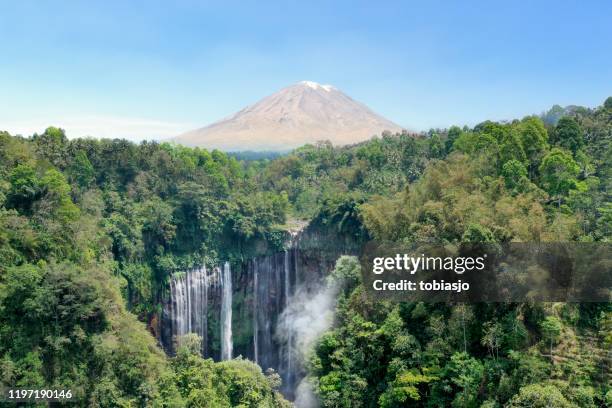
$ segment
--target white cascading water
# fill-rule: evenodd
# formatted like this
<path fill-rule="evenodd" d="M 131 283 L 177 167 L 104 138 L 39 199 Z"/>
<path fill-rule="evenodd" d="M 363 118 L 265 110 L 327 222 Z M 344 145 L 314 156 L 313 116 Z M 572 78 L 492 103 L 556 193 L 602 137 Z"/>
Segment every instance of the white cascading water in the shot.
<path fill-rule="evenodd" d="M 253 258 L 245 263 L 246 271 L 238 268 L 235 282 L 232 282 L 232 271 L 229 262 L 208 271 L 203 267 L 173 276 L 170 282 L 170 298 L 164 309 L 168 332 L 162 340 L 169 351 L 176 352 L 176 347 L 169 339 L 179 340 L 182 335 L 192 332 L 202 337 L 202 356 L 223 360 L 233 359 L 232 309 L 233 283 L 244 282 L 245 277 L 251 281 L 248 288 L 237 286 L 237 292 L 252 291 L 252 338 L 253 355 L 249 356 L 250 345 L 238 344 L 237 351 L 244 352 L 264 369 L 273 368 L 281 375 L 283 381 L 281 392 L 290 399 L 297 398 L 296 390 L 305 375 L 304 360 L 304 339 L 319 322 L 308 315 L 313 310 L 322 315 L 319 305 L 327 308 L 328 304 L 317 296 L 317 290 L 311 290 L 309 281 L 297 270 L 305 267 L 300 248 L 301 234 L 293 233 L 285 251 L 279 253 Z M 208 318 L 213 318 L 219 325 L 218 340 L 214 334 L 214 341 L 210 341 Z M 312 297 L 317 298 L 313 306 Z M 304 310 L 304 304 L 310 305 Z"/>
<path fill-rule="evenodd" d="M 264 369 L 274 368 L 282 378 L 281 392 L 299 408 L 309 408 L 318 405 L 310 384 L 305 378 L 306 372 L 304 363 L 317 337 L 330 327 L 338 288 L 320 283 L 319 277 L 334 267 L 325 257 L 321 257 L 318 252 L 312 255 L 312 241 L 325 242 L 317 237 L 305 241 L 304 235 L 297 232 L 292 233 L 286 251 L 250 259 L 234 271 L 235 279 L 232 283 L 232 271 L 228 262 L 207 272 L 206 268 L 198 268 L 173 276 L 170 282 L 170 297 L 164 307 L 161 336 L 165 348 L 171 353 L 177 351 L 174 342 L 191 331 L 202 337 L 202 356 L 223 360 L 233 359 L 232 318 L 233 282 L 239 296 L 248 296 L 251 290 L 252 298 L 238 304 L 236 312 L 243 316 L 246 311 L 240 307 L 252 307 L 252 357 L 250 353 L 250 344 L 243 342 L 236 344 L 236 353 L 245 353 L 247 358 L 251 358 Z M 219 331 L 212 336 L 208 336 L 209 316 L 219 325 Z M 237 327 L 241 333 L 251 328 Z M 243 288 L 246 279 L 248 286 Z M 248 320 L 240 323 L 249 324 Z"/>
<path fill-rule="evenodd" d="M 289 247 L 289 249 L 285 250 L 284 257 L 284 287 L 285 303 L 284 308 L 286 311 L 290 303 L 291 292 L 290 271 L 291 273 L 290 262 L 291 252 L 293 240 L 293 235 Z M 289 332 L 284 352 L 285 354 L 284 358 L 286 365 L 285 380 L 287 384 L 293 384 L 293 379 L 294 375 L 293 370 L 293 356 L 294 350 L 293 343 L 293 332 Z M 294 265 L 297 266 L 297 260 Z"/>
<path fill-rule="evenodd" d="M 258 347 L 258 336 L 259 326 L 258 321 L 259 315 L 256 309 L 259 303 L 258 296 L 258 266 L 257 262 L 253 262 L 253 285 L 254 301 L 253 324 L 253 333 L 254 355 L 254 359 L 255 363 L 259 364 Z"/>
<path fill-rule="evenodd" d="M 251 345 L 243 342 L 236 345 L 236 353 L 244 353 L 264 369 L 274 368 L 282 378 L 281 392 L 299 408 L 315 406 L 316 399 L 306 379 L 305 359 L 314 341 L 330 324 L 330 314 L 333 309 L 334 290 L 316 284 L 317 268 L 328 269 L 327 265 L 317 264 L 318 258 L 313 261 L 300 248 L 302 235 L 293 233 L 286 250 L 278 253 L 252 258 L 242 266 L 247 268 L 234 270 L 235 279 L 232 283 L 232 271 L 229 262 L 207 271 L 204 267 L 174 275 L 170 282 L 170 298 L 164 309 L 167 333 L 163 338 L 168 351 L 176 353 L 176 345 L 167 340 L 178 340 L 187 333 L 195 333 L 202 337 L 202 356 L 229 361 L 234 355 L 232 319 L 234 283 L 238 294 L 243 296 L 252 290 L 252 301 L 241 305 L 252 308 L 252 356 L 249 350 Z M 209 326 L 208 318 L 213 318 L 217 333 L 208 335 Z M 247 279 L 249 287 L 240 287 Z M 238 309 L 238 313 L 243 314 L 246 310 Z M 250 328 L 239 327 L 241 332 Z"/>
<path fill-rule="evenodd" d="M 180 338 L 189 333 L 198 334 L 202 339 L 201 354 L 206 357 L 212 354 L 208 347 L 208 313 L 211 285 L 220 289 L 220 327 L 221 351 L 220 356 L 222 360 L 228 360 L 232 358 L 233 347 L 232 336 L 232 282 L 230 265 L 227 261 L 221 269 L 215 268 L 209 277 L 206 267 L 198 268 L 173 276 L 170 282 L 170 302 L 168 306 L 168 312 L 170 319 L 172 337 L 175 343 L 170 346 L 170 350 L 176 351 Z"/>
<path fill-rule="evenodd" d="M 222 272 L 221 282 L 222 288 L 221 313 L 221 360 L 228 360 L 232 359 L 233 344 L 232 341 L 232 284 L 230 264 L 225 262 Z"/>
<path fill-rule="evenodd" d="M 282 381 L 281 391 L 291 399 L 296 382 L 300 380 L 303 372 L 303 365 L 298 359 L 293 331 L 278 332 L 279 319 L 284 310 L 288 308 L 294 300 L 298 251 L 294 244 L 297 234 L 293 234 L 286 250 L 282 252 L 265 256 L 254 258 L 249 261 L 248 266 L 252 279 L 253 301 L 252 305 L 253 317 L 253 360 L 264 369 L 273 368 L 281 375 Z"/>
<path fill-rule="evenodd" d="M 205 355 L 206 351 L 208 324 L 207 326 L 208 303 L 208 277 L 206 267 L 190 270 L 183 274 L 173 277 L 170 283 L 171 298 L 170 313 L 172 324 L 172 334 L 175 340 L 188 333 L 195 333 L 202 337 L 202 354 Z"/>

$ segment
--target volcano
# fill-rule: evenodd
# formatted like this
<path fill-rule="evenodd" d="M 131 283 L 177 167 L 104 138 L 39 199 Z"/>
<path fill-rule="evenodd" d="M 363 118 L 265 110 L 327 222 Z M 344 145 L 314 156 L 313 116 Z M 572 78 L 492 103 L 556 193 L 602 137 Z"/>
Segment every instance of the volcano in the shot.
<path fill-rule="evenodd" d="M 303 81 L 282 89 L 252 105 L 244 108 L 231 116 L 201 128 L 177 136 L 173 141 L 188 146 L 195 146 L 226 151 L 286 151 L 310 143 L 326 140 L 337 146 L 352 144 L 366 140 L 385 131 L 394 133 L 403 130 L 400 126 L 374 112 L 362 103 L 358 102 L 331 85 L 323 85 L 309 81 Z"/>

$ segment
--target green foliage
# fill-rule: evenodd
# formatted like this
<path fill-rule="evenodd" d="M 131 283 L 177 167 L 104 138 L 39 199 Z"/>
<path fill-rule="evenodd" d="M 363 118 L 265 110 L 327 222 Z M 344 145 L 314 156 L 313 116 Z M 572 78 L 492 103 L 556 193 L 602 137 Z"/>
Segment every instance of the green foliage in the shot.
<path fill-rule="evenodd" d="M 445 158 L 446 152 L 444 145 L 447 135 L 443 132 L 429 135 L 410 135 L 406 133 L 394 135 L 386 134 L 381 137 L 353 146 L 335 148 L 326 143 L 305 146 L 296 150 L 290 154 L 272 161 L 257 177 L 264 187 L 279 192 L 285 192 L 293 210 L 294 216 L 301 218 L 312 218 L 326 202 L 338 202 L 339 198 L 348 195 L 362 199 L 377 194 L 387 194 L 401 191 L 408 181 L 416 180 L 429 160 Z"/>
<path fill-rule="evenodd" d="M 278 375 L 272 371 L 264 375 L 259 366 L 246 360 L 238 359 L 218 363 L 214 363 L 211 359 L 204 359 L 199 355 L 201 338 L 194 334 L 189 334 L 181 338 L 177 356 L 170 361 L 174 374 L 164 379 L 168 388 L 178 390 L 171 397 L 181 406 L 215 408 L 251 407 L 274 408 L 288 408 L 289 404 L 285 401 L 277 390 L 280 385 Z"/>
<path fill-rule="evenodd" d="M 235 407 L 288 407 L 279 393 L 280 376 L 243 359 L 216 363 L 199 356 L 201 339 L 191 334 L 180 340 L 176 357 L 166 358 L 147 329 L 155 330 L 162 297 L 171 273 L 197 265 L 239 260 L 282 248 L 289 217 L 310 219 L 312 226 L 361 243 L 370 238 L 399 242 L 432 242 L 446 244 L 559 241 L 611 241 L 612 213 L 609 190 L 612 171 L 610 98 L 597 109 L 555 107 L 542 119 L 531 117 L 509 123 L 483 122 L 472 129 L 455 127 L 416 135 L 391 133 L 353 146 L 335 147 L 326 142 L 305 146 L 281 157 L 242 161 L 220 152 L 147 142 L 138 145 L 122 140 L 67 139 L 62 129 L 48 128 L 43 134 L 21 139 L 0 131 L 0 386 L 72 388 L 86 406 Z M 440 407 L 606 406 L 611 400 L 601 351 L 610 349 L 610 304 L 392 304 L 370 300 L 362 286 L 358 259 L 349 256 L 339 258 L 329 280 L 340 285 L 334 326 L 318 340 L 308 369 L 323 407 Z"/>
<path fill-rule="evenodd" d="M 493 234 L 489 229 L 478 224 L 470 224 L 466 229 L 461 238 L 461 242 L 466 243 L 483 243 L 496 242 Z"/>
<path fill-rule="evenodd" d="M 215 253 L 232 260 L 231 247 L 237 252 L 258 240 L 263 240 L 285 220 L 288 204 L 286 195 L 262 191 L 245 176 L 238 162 L 222 153 L 147 143 L 137 146 L 124 141 L 68 140 L 62 130 L 49 127 L 44 133 L 25 140 L 0 133 L 0 367 L 0 387 L 71 389 L 82 406 L 119 407 L 151 406 L 180 407 L 288 406 L 276 389 L 280 385 L 277 375 L 264 376 L 258 366 L 244 361 L 220 365 L 193 355 L 201 339 L 187 338 L 176 362 L 167 358 L 145 326 L 125 307 L 126 299 L 133 312 L 153 327 L 166 280 L 177 268 L 218 261 Z M 251 228 L 246 232 L 235 227 L 237 220 Z M 243 246 L 234 246 L 239 239 Z"/>
<path fill-rule="evenodd" d="M 402 303 L 392 305 L 368 298 L 359 282 L 338 302 L 335 326 L 320 339 L 311 362 L 323 407 L 361 406 L 470 407 L 580 407 L 605 406 L 608 393 L 606 365 L 599 351 L 609 349 L 609 318 L 595 318 L 589 307 L 558 304 L 448 304 Z M 358 207 L 359 218 L 372 238 L 400 243 L 429 242 L 460 244 L 467 243 L 519 241 L 526 242 L 588 240 L 610 240 L 609 191 L 605 185 L 610 173 L 602 150 L 610 152 L 602 140 L 609 140 L 610 123 L 602 108 L 594 110 L 573 110 L 584 133 L 584 144 L 574 152 L 557 147 L 549 148 L 547 131 L 540 119 L 532 117 L 506 124 L 485 122 L 471 129 L 449 131 L 445 150 L 452 153 L 442 160 L 428 162 L 421 177 L 394 193 L 382 192 L 366 198 Z M 380 168 L 380 141 L 371 153 Z M 560 130 L 570 122 L 560 122 Z M 604 369 L 599 375 L 594 366 Z M 597 306 L 609 310 L 608 304 Z M 551 142 L 561 145 L 553 136 Z M 601 147 L 596 152 L 593 143 Z"/>
<path fill-rule="evenodd" d="M 527 177 L 527 170 L 524 164 L 518 160 L 513 159 L 506 162 L 503 166 L 501 174 L 503 176 L 506 188 L 513 193 L 521 193 L 526 192 L 529 185 L 529 181 Z"/>
<path fill-rule="evenodd" d="M 48 127 L 43 134 L 39 135 L 35 134 L 32 138 L 36 151 L 41 159 L 48 161 L 51 165 L 62 169 L 65 168 L 67 157 L 67 148 L 68 140 L 63 129 L 52 127 Z"/>
<path fill-rule="evenodd" d="M 451 358 L 444 371 L 446 377 L 451 379 L 451 383 L 458 389 L 452 402 L 452 407 L 468 407 L 475 406 L 477 398 L 478 388 L 482 378 L 484 369 L 481 363 L 474 358 L 468 356 L 467 353 L 455 353 Z"/>
<path fill-rule="evenodd" d="M 44 210 L 50 212 L 50 216 L 65 225 L 72 221 L 74 221 L 78 218 L 80 210 L 72 201 L 70 194 L 70 186 L 67 182 L 65 177 L 59 170 L 51 169 L 46 171 L 40 181 L 40 186 L 43 196 L 40 205 Z"/>
<path fill-rule="evenodd" d="M 519 394 L 512 398 L 506 407 L 510 408 L 546 408 L 550 407 L 569 408 L 573 406 L 561 393 L 555 386 L 551 385 L 531 384 L 520 389 Z"/>
<path fill-rule="evenodd" d="M 552 352 L 554 343 L 558 341 L 561 331 L 563 327 L 561 322 L 554 316 L 549 316 L 541 322 L 541 330 L 545 341 L 550 344 L 550 352 L 552 358 Z"/>
<path fill-rule="evenodd" d="M 391 198 L 377 198 L 360 206 L 360 212 L 369 233 L 377 239 L 413 242 L 460 242 L 468 226 L 478 224 L 492 232 L 498 241 L 506 241 L 512 239 L 527 240 L 538 240 L 544 235 L 553 234 L 549 231 L 540 198 L 546 195 L 536 188 L 517 195 L 504 189 L 504 183 L 497 173 L 489 176 L 491 169 L 488 163 L 463 155 L 453 154 L 446 161 L 430 165 L 419 181 L 410 186 L 410 189 Z M 482 177 L 483 172 L 488 176 Z"/>
<path fill-rule="evenodd" d="M 217 372 L 218 378 L 226 388 L 229 399 L 229 406 L 234 407 L 251 407 L 255 406 L 260 407 L 288 407 L 278 392 L 273 390 L 272 385 L 280 385 L 276 377 L 273 373 L 269 373 L 269 378 L 263 375 L 259 366 L 247 360 L 236 359 L 217 364 Z"/>
<path fill-rule="evenodd" d="M 522 120 L 518 126 L 521 143 L 527 159 L 530 178 L 533 179 L 535 176 L 541 160 L 548 148 L 548 135 L 543 123 L 539 118 L 532 116 Z"/>
<path fill-rule="evenodd" d="M 461 134 L 461 136 L 457 138 L 453 146 L 453 150 L 459 151 L 468 154 L 476 154 L 485 150 L 490 156 L 496 157 L 498 148 L 499 148 L 497 140 L 491 134 L 475 132 L 466 132 Z"/>
<path fill-rule="evenodd" d="M 429 153 L 429 157 L 432 158 L 441 158 L 445 155 L 444 147 L 439 135 L 436 132 L 429 140 L 429 148 L 428 146 Z"/>
<path fill-rule="evenodd" d="M 423 391 L 419 392 L 419 387 L 423 390 L 427 385 L 429 383 L 437 379 L 437 377 L 425 375 L 413 371 L 401 372 L 380 397 L 379 401 L 380 407 L 388 408 L 389 407 L 395 407 L 413 401 L 417 401 L 421 400 Z"/>
<path fill-rule="evenodd" d="M 562 197 L 568 194 L 570 190 L 579 188 L 577 177 L 579 173 L 579 167 L 568 152 L 558 148 L 553 148 L 550 153 L 545 156 L 540 166 L 540 170 L 543 186 L 546 191 L 553 196 L 558 198 L 559 205 Z"/>
<path fill-rule="evenodd" d="M 10 377 L 3 380 L 4 385 L 22 386 L 59 387 L 71 388 L 80 400 L 96 401 L 98 382 L 103 379 L 99 386 L 111 385 L 118 400 L 144 397 L 139 390 L 144 386 L 155 388 L 156 375 L 164 369 L 164 361 L 153 340 L 145 330 L 143 325 L 134 321 L 121 306 L 120 298 L 114 281 L 105 270 L 96 268 L 82 269 L 70 264 L 54 264 L 37 266 L 26 264 L 10 268 L 3 276 L 1 290 L 3 294 L 0 300 L 0 349 L 5 357 L 15 362 L 15 369 Z"/>
<path fill-rule="evenodd" d="M 360 283 L 361 279 L 361 266 L 357 257 L 349 256 L 341 256 L 336 262 L 335 268 L 333 270 L 327 278 L 328 284 L 338 284 L 347 289 L 350 290 Z"/>
<path fill-rule="evenodd" d="M 27 165 L 17 165 L 11 172 L 8 179 L 10 186 L 6 200 L 7 207 L 11 208 L 15 208 L 25 213 L 29 212 L 34 202 L 40 196 L 40 190 L 39 181 L 33 168 Z"/>
<path fill-rule="evenodd" d="M 580 149 L 581 149 L 584 143 L 583 133 L 577 121 L 571 117 L 565 116 L 560 119 L 557 124 L 552 135 L 551 141 L 552 143 L 568 150 L 575 154 Z"/>
<path fill-rule="evenodd" d="M 504 164 L 511 160 L 517 161 L 521 163 L 527 163 L 527 158 L 517 129 L 514 128 L 509 131 L 505 133 L 501 141 L 500 148 L 500 163 Z"/>
<path fill-rule="evenodd" d="M 447 154 L 451 152 L 453 148 L 453 146 L 456 140 L 461 136 L 461 132 L 462 132 L 460 128 L 456 126 L 452 126 L 448 131 L 447 138 L 445 142 L 445 149 Z"/>
<path fill-rule="evenodd" d="M 95 170 L 84 151 L 81 150 L 76 153 L 72 166 L 70 168 L 69 172 L 78 186 L 85 189 L 91 186 L 95 179 Z"/>

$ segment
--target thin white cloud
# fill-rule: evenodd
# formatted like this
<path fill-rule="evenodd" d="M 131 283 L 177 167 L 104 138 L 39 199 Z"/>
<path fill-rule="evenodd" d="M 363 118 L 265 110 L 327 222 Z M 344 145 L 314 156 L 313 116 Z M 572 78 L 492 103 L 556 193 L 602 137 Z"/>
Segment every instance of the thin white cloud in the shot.
<path fill-rule="evenodd" d="M 74 117 L 39 119 L 28 121 L 0 121 L 0 130 L 5 130 L 12 134 L 19 134 L 26 136 L 42 132 L 49 126 L 55 126 L 64 129 L 69 138 L 89 137 L 100 138 L 123 138 L 134 141 L 167 139 L 197 127 L 191 124 L 168 122 L 147 119 L 123 117 L 89 115 Z"/>

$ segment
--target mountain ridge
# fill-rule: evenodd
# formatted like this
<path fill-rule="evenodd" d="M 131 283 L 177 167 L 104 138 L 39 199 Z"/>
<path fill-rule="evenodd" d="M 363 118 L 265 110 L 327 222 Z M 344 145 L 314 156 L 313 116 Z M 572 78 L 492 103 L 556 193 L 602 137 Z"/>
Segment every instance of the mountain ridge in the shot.
<path fill-rule="evenodd" d="M 402 127 L 379 115 L 363 104 L 353 99 L 332 85 L 324 85 L 310 81 L 302 81 L 282 89 L 231 115 L 207 126 L 184 133 L 172 139 L 177 143 L 227 151 L 242 151 L 246 150 L 261 151 L 276 151 L 287 150 L 322 140 L 329 140 L 335 145 L 344 145 L 356 143 L 366 140 L 385 131 L 398 132 L 402 131 Z"/>

